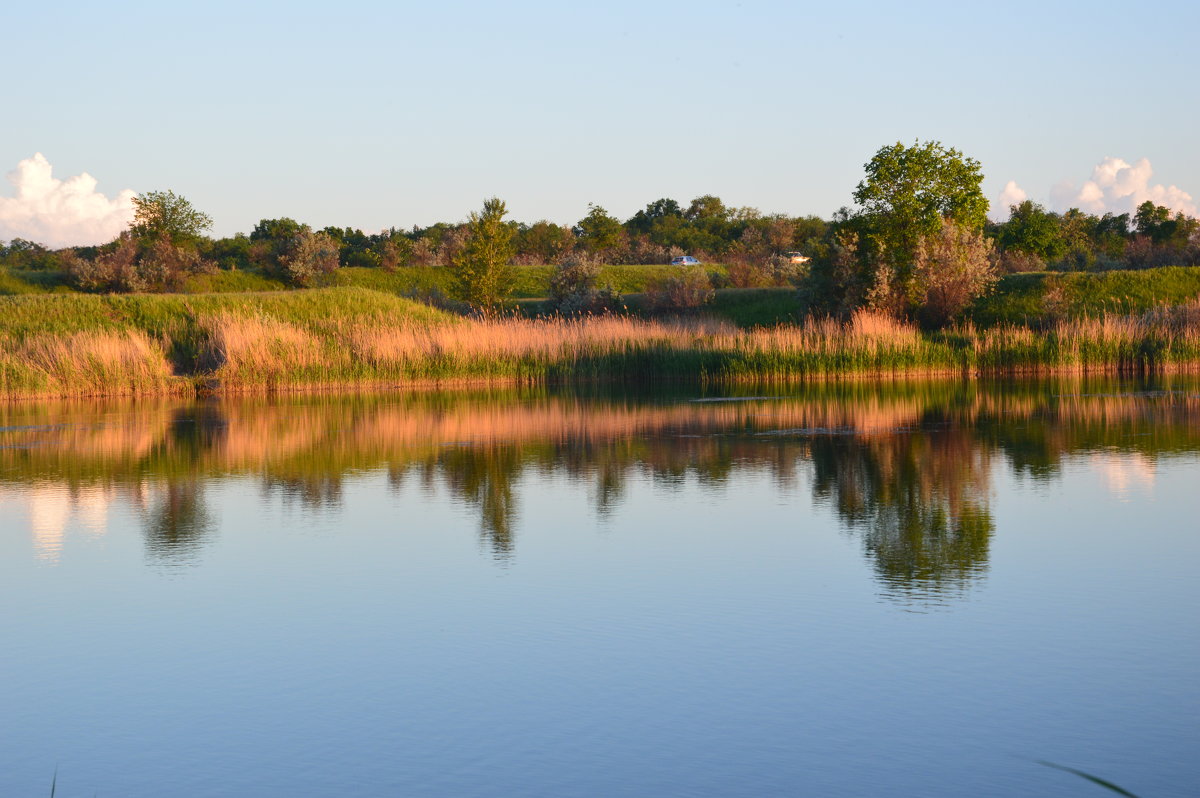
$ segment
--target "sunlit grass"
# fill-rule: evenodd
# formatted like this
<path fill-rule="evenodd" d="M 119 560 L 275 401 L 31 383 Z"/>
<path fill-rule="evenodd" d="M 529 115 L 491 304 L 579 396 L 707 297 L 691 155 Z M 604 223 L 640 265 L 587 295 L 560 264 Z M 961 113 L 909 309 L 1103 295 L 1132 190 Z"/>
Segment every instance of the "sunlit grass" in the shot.
<path fill-rule="evenodd" d="M 1138 314 L 1061 321 L 1039 330 L 1009 324 L 983 329 L 969 324 L 940 333 L 925 333 L 910 324 L 864 310 L 844 322 L 828 318 L 747 330 L 718 319 L 650 320 L 624 316 L 533 319 L 511 317 L 463 319 L 396 296 L 358 287 L 314 291 L 185 296 L 32 296 L 0 298 L 0 394 L 9 397 L 184 393 L 200 390 L 275 390 L 347 385 L 476 380 L 534 383 L 585 379 L 648 382 L 686 379 L 716 381 L 820 379 L 859 376 L 1064 372 L 1112 370 L 1138 372 L 1200 364 L 1200 301 Z"/>

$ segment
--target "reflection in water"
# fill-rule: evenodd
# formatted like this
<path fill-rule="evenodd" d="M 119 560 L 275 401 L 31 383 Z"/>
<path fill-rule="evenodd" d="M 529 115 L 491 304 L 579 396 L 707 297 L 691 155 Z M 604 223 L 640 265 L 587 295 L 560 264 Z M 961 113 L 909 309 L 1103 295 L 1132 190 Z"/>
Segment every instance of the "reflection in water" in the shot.
<path fill-rule="evenodd" d="M 195 561 L 204 544 L 206 536 L 213 530 L 214 522 L 206 507 L 201 483 L 196 479 L 181 478 L 170 480 L 158 491 L 144 515 L 145 520 L 144 529 L 147 553 L 151 559 L 166 564 L 181 564 Z"/>
<path fill-rule="evenodd" d="M 70 497 L 66 490 L 55 486 L 39 485 L 28 492 L 28 510 L 35 554 L 41 559 L 52 562 L 58 560 L 61 553 L 67 522 L 71 512 Z"/>
<path fill-rule="evenodd" d="M 923 429 L 866 437 L 829 436 L 814 439 L 811 450 L 814 473 L 814 495 L 831 502 L 848 527 L 861 532 L 866 550 L 888 592 L 926 598 L 964 589 L 970 580 L 984 573 L 994 524 L 987 503 L 992 453 L 978 444 L 968 429 L 951 425 L 940 419 L 925 418 Z"/>
<path fill-rule="evenodd" d="M 989 546 L 995 529 L 988 502 L 993 470 L 1002 462 L 1021 478 L 1053 479 L 1073 457 L 1103 463 L 1114 493 L 1152 484 L 1157 457 L 1200 450 L 1200 397 L 1193 380 L 1175 378 L 1175 383 L 1149 394 L 1127 384 L 1077 380 L 994 386 L 970 383 L 837 384 L 795 387 L 785 395 L 718 401 L 519 392 L 233 399 L 192 404 L 175 402 L 21 404 L 0 408 L 0 486 L 25 498 L 36 556 L 56 562 L 72 525 L 102 535 L 112 502 L 124 502 L 142 518 L 147 556 L 161 564 L 196 563 L 217 522 L 206 501 L 206 485 L 225 476 L 253 476 L 266 494 L 297 502 L 308 512 L 342 512 L 345 482 L 357 474 L 385 472 L 393 487 L 414 479 L 430 494 L 441 488 L 478 514 L 482 535 L 497 559 L 516 557 L 523 475 L 553 473 L 587 485 L 598 515 L 618 511 L 632 479 L 650 481 L 659 491 L 712 490 L 741 474 L 768 473 L 781 493 L 794 490 L 806 474 L 818 503 L 830 506 L 863 545 L 886 595 L 902 602 L 935 600 L 960 593 L 986 572 Z"/>
<path fill-rule="evenodd" d="M 1091 458 L 1091 464 L 1102 476 L 1110 493 L 1123 501 L 1129 501 L 1134 491 L 1147 495 L 1152 494 L 1156 478 L 1156 468 L 1154 462 L 1139 453 L 1125 455 L 1109 452 L 1095 453 Z"/>

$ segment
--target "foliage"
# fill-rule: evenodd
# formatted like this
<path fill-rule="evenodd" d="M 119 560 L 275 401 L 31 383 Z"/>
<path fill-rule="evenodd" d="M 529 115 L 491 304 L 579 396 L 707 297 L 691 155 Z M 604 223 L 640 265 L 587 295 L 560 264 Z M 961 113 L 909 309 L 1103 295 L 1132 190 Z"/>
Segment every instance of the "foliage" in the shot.
<path fill-rule="evenodd" d="M 326 232 L 313 233 L 305 230 L 291 239 L 284 254 L 279 257 L 279 267 L 281 272 L 290 282 L 303 287 L 311 287 L 319 284 L 335 272 L 340 267 L 338 243 Z"/>
<path fill-rule="evenodd" d="M 0 262 L 10 268 L 26 270 L 48 270 L 62 268 L 63 264 L 59 253 L 75 254 L 73 250 L 53 251 L 37 243 L 20 238 L 14 238 L 6 245 L 0 245 Z"/>
<path fill-rule="evenodd" d="M 513 227 L 503 221 L 508 209 L 502 200 L 494 197 L 484 201 L 482 212 L 471 214 L 467 229 L 466 241 L 461 251 L 454 257 L 453 264 L 456 280 L 457 297 L 475 307 L 494 308 L 509 294 L 509 263 L 515 253 Z"/>
<path fill-rule="evenodd" d="M 576 229 L 582 247 L 591 253 L 600 254 L 613 250 L 621 244 L 624 232 L 620 221 L 608 214 L 603 207 L 589 203 L 589 213 L 578 222 Z"/>
<path fill-rule="evenodd" d="M 202 258 L 193 247 L 175 245 L 166 234 L 150 242 L 140 243 L 129 233 L 122 235 L 112 244 L 90 259 L 71 253 L 63 253 L 64 269 L 71 283 L 82 291 L 127 293 L 138 292 L 159 292 L 179 290 L 188 277 L 213 271 L 215 264 Z"/>
<path fill-rule="evenodd" d="M 604 266 L 595 256 L 586 253 L 576 253 L 569 256 L 558 265 L 550 279 L 550 296 L 556 310 L 565 315 L 577 315 L 587 313 L 613 313 L 623 308 L 621 297 L 609 284 L 598 288 L 598 282 Z"/>
<path fill-rule="evenodd" d="M 166 236 L 174 246 L 194 245 L 212 225 L 212 218 L 193 207 L 187 199 L 168 190 L 148 192 L 133 198 L 135 214 L 130 230 L 133 236 L 144 241 L 157 240 Z"/>
<path fill-rule="evenodd" d="M 715 293 L 708 273 L 702 266 L 693 266 L 657 282 L 647 289 L 647 298 L 653 308 L 660 311 L 677 312 L 695 311 L 713 299 Z"/>
<path fill-rule="evenodd" d="M 1019 204 L 1011 206 L 1009 221 L 999 229 L 999 233 L 996 237 L 998 245 L 1005 250 L 1019 252 L 1034 256 L 1044 262 L 1056 261 L 1067 252 L 1067 243 L 1061 235 L 1059 216 L 1046 211 L 1042 206 L 1028 199 Z"/>
<path fill-rule="evenodd" d="M 993 287 L 997 279 L 991 241 L 984 238 L 981 231 L 973 230 L 947 219 L 943 221 L 939 233 L 921 239 L 914 261 L 914 280 L 917 290 L 915 313 L 924 323 L 937 327 L 944 326 L 960 317 L 973 301 Z"/>
<path fill-rule="evenodd" d="M 852 195 L 861 209 L 858 215 L 859 229 L 874 238 L 897 273 L 898 280 L 904 281 L 921 240 L 925 236 L 938 234 L 943 219 L 947 218 L 971 230 L 982 229 L 986 221 L 988 203 L 981 188 L 983 177 L 979 162 L 938 142 L 917 142 L 908 148 L 900 143 L 883 147 L 865 165 L 866 175 Z"/>
<path fill-rule="evenodd" d="M 542 220 L 530 225 L 520 225 L 514 242 L 518 255 L 519 262 L 523 265 L 531 265 L 557 263 L 571 251 L 575 243 L 575 237 L 571 229 L 546 221 Z"/>

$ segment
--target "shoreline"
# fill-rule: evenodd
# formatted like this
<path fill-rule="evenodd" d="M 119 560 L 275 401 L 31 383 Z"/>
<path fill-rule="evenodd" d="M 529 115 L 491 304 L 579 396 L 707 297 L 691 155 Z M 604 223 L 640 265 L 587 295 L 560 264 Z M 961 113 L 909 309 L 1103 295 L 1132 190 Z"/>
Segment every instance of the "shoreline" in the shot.
<path fill-rule="evenodd" d="M 1085 364 L 990 368 L 881 370 L 784 374 L 742 374 L 731 376 L 674 376 L 653 380 L 632 380 L 620 376 L 540 379 L 515 376 L 420 378 L 405 381 L 372 379 L 355 381 L 318 382 L 301 384 L 213 386 L 211 377 L 176 377 L 177 382 L 163 390 L 101 390 L 90 392 L 0 393 L 0 403 L 11 404 L 42 401 L 167 399 L 172 398 L 188 400 L 270 396 L 433 393 L 441 391 L 462 392 L 487 388 L 539 388 L 556 389 L 584 386 L 635 386 L 640 388 L 694 386 L 708 388 L 724 386 L 797 386 L 809 384 L 884 384 L 920 381 L 946 382 L 959 381 L 973 382 L 1008 378 L 1027 379 L 1084 376 L 1126 378 L 1200 374 L 1200 360 L 1192 362 L 1168 363 L 1145 367 L 1131 367 L 1120 364 Z"/>
<path fill-rule="evenodd" d="M 759 384 L 922 378 L 967 379 L 1084 373 L 1138 374 L 1200 371 L 1200 301 L 1135 315 L 1065 320 L 1040 328 L 1004 324 L 980 329 L 970 324 L 929 333 L 883 314 L 860 311 L 845 319 L 811 318 L 801 323 L 742 329 L 723 319 L 701 316 L 649 319 L 618 315 L 543 319 L 456 316 L 404 298 L 365 289 L 318 289 L 288 294 L 86 296 L 7 301 L 0 314 L 0 401 L 81 397 L 202 396 L 337 391 L 415 390 L 501 386 L 584 384 Z"/>

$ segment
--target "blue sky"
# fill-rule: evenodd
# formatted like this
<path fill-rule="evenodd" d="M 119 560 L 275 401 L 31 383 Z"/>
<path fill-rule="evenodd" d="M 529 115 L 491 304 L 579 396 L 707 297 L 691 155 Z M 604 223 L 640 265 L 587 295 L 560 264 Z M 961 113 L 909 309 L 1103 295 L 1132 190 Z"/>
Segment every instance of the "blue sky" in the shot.
<path fill-rule="evenodd" d="M 952 3 L 610 2 L 596 5 L 536 2 L 405 4 L 349 1 L 340 3 L 28 3 L 6 10 L 8 81 L 0 140 L 0 173 L 41 151 L 59 179 L 89 172 L 104 195 L 170 188 L 213 216 L 218 235 L 249 230 L 259 218 L 290 216 L 310 224 L 382 228 L 462 219 L 489 195 L 504 197 L 515 219 L 575 222 L 593 201 L 624 219 L 657 197 L 689 199 L 705 192 L 768 212 L 828 215 L 849 201 L 865 162 L 883 144 L 935 138 L 981 161 L 992 199 L 1012 180 L 1033 199 L 1051 204 L 1051 188 L 1065 180 L 1081 185 L 1104 158 L 1149 159 L 1150 181 L 1200 196 L 1198 3 Z M 0 183 L 0 203 L 16 190 Z"/>

